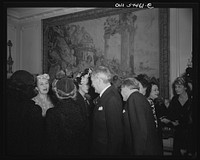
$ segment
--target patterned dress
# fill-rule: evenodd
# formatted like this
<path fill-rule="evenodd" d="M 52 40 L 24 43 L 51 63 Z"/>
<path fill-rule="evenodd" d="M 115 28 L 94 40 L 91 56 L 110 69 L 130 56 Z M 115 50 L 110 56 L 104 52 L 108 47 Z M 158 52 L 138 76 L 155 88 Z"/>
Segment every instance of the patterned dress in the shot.
<path fill-rule="evenodd" d="M 156 111 L 154 103 L 152 99 L 148 99 L 149 102 L 152 109 L 153 114 L 156 127 L 157 129 L 158 127 L 158 122 L 156 114 Z"/>

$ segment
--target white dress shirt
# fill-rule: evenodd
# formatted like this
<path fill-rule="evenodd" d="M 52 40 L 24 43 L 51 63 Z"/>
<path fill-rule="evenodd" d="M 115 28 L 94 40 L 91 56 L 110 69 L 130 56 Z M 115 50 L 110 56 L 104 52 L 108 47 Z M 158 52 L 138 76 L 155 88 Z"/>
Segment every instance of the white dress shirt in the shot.
<path fill-rule="evenodd" d="M 99 96 L 101 97 L 102 95 L 106 90 L 107 89 L 112 85 L 110 84 L 102 90 Z"/>

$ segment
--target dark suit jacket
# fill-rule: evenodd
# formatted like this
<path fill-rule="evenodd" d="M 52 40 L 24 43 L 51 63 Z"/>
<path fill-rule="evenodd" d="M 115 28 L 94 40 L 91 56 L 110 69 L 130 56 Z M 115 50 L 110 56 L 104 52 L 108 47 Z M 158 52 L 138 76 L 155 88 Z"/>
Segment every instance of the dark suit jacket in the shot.
<path fill-rule="evenodd" d="M 125 109 L 124 115 L 125 127 L 125 134 L 126 144 L 128 149 L 131 153 L 128 154 L 137 155 L 162 155 L 162 147 L 159 142 L 158 135 L 157 133 L 153 115 L 150 105 L 146 98 L 141 94 L 138 92 L 133 92 L 129 97 L 126 104 Z"/>
<path fill-rule="evenodd" d="M 122 100 L 119 93 L 118 92 L 114 86 L 110 86 L 103 94 L 94 109 L 93 126 L 93 137 L 92 154 L 97 155 L 117 155 L 121 154 L 122 148 L 123 138 L 123 134 L 122 121 L 123 123 L 122 114 Z"/>

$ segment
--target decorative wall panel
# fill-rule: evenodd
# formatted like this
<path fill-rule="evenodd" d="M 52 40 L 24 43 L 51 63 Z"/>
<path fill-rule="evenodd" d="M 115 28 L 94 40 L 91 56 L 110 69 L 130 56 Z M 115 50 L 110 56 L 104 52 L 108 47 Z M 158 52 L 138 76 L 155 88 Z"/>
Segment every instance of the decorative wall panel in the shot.
<path fill-rule="evenodd" d="M 62 69 L 66 70 L 70 70 L 75 73 L 88 67 L 93 67 L 99 65 L 103 65 L 108 66 L 113 73 L 121 77 L 134 76 L 140 74 L 146 74 L 151 77 L 155 77 L 159 80 L 161 92 L 161 94 L 164 98 L 168 98 L 169 74 L 169 33 L 168 18 L 169 16 L 168 9 L 160 9 L 156 8 L 152 9 L 118 8 L 101 8 L 56 17 L 45 19 L 43 21 L 43 72 L 49 73 L 51 77 L 54 77 L 57 72 Z"/>

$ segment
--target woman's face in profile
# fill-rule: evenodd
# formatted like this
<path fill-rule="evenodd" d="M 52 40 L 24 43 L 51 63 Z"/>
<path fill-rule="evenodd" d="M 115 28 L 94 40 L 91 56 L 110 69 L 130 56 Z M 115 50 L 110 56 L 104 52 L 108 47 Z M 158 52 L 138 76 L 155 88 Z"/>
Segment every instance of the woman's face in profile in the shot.
<path fill-rule="evenodd" d="M 154 99 L 158 98 L 159 93 L 158 86 L 156 85 L 152 85 L 151 91 L 150 94 L 150 98 Z"/>
<path fill-rule="evenodd" d="M 82 77 L 81 78 L 81 84 L 88 84 L 88 81 L 89 75 L 87 74 Z"/>
<path fill-rule="evenodd" d="M 82 83 L 84 84 L 79 85 L 79 90 L 80 90 L 85 93 L 88 93 L 89 88 L 88 84 Z"/>

